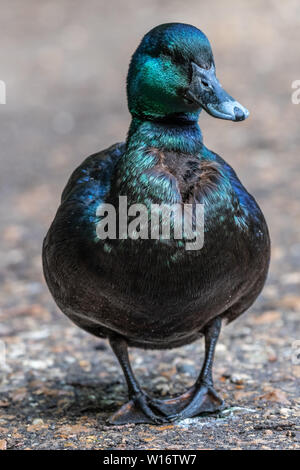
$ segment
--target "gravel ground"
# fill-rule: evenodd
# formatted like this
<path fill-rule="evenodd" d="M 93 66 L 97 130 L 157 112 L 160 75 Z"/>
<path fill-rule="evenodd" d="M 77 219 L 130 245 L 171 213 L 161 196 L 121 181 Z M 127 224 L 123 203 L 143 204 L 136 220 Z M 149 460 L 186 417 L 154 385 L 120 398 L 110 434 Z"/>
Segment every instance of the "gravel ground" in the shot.
<path fill-rule="evenodd" d="M 176 1 L 71 1 L 49 2 L 6 0 L 1 2 L 1 25 L 0 77 L 7 85 L 7 105 L 0 105 L 1 177 L 0 194 L 1 252 L 0 261 L 0 449 L 298 449 L 300 440 L 299 415 L 300 344 L 299 329 L 300 293 L 299 117 L 300 106 L 291 103 L 292 81 L 299 79 L 300 5 L 297 1 L 225 1 L 211 0 L 182 2 Z M 129 122 L 125 96 L 125 80 L 129 58 L 142 35 L 153 26 L 168 21 L 190 22 L 204 30 L 212 42 L 219 77 L 228 91 L 251 111 L 251 117 L 243 124 L 222 122 L 203 115 L 201 123 L 206 145 L 222 155 L 237 171 L 247 188 L 255 195 L 269 222 L 273 248 L 270 274 L 263 293 L 248 313 L 224 329 L 218 345 L 214 372 L 216 388 L 227 402 L 227 409 L 219 415 L 202 417 L 169 426 L 132 425 L 117 427 L 107 425 L 107 417 L 126 400 L 126 389 L 120 369 L 106 342 L 90 336 L 71 324 L 57 309 L 44 283 L 41 267 L 41 248 L 42 240 L 58 205 L 60 194 L 69 174 L 87 155 L 124 138 Z M 132 363 L 144 387 L 159 397 L 180 393 L 192 384 L 200 367 L 204 346 L 200 341 L 186 347 L 163 352 L 132 350 Z"/>

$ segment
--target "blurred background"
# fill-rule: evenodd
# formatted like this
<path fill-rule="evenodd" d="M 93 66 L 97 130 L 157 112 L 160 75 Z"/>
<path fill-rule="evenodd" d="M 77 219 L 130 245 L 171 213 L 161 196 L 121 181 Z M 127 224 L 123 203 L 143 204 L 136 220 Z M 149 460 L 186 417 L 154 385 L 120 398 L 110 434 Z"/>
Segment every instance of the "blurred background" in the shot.
<path fill-rule="evenodd" d="M 1 227 L 0 286 L 0 339 L 7 355 L 2 374 L 2 427 L 12 432 L 12 439 L 3 438 L 9 448 L 44 448 L 47 444 L 33 432 L 45 433 L 52 447 L 122 446 L 116 435 L 106 445 L 94 428 L 92 434 L 97 436 L 97 443 L 84 441 L 85 431 L 76 430 L 77 444 L 70 438 L 55 437 L 48 422 L 54 417 L 61 426 L 82 426 L 87 412 L 87 422 L 92 424 L 95 415 L 104 422 L 109 406 L 125 400 L 125 390 L 118 366 L 102 341 L 102 351 L 95 353 L 94 346 L 100 342 L 76 328 L 58 311 L 46 287 L 41 271 L 41 247 L 43 238 L 56 212 L 62 190 L 71 172 L 87 156 L 125 138 L 130 121 L 126 103 L 125 82 L 130 57 L 144 34 L 157 24 L 173 21 L 191 23 L 204 31 L 212 44 L 219 79 L 227 91 L 250 110 L 250 119 L 238 124 L 214 119 L 202 112 L 200 122 L 206 146 L 218 153 L 233 166 L 246 187 L 256 198 L 264 212 L 270 228 L 273 248 L 269 279 L 263 293 L 248 314 L 224 330 L 217 355 L 216 377 L 227 401 L 253 407 L 254 397 L 261 414 L 272 402 L 270 419 L 294 422 L 300 374 L 296 356 L 300 305 L 300 191 L 299 132 L 300 106 L 292 103 L 292 82 L 300 79 L 300 3 L 296 0 L 237 1 L 231 0 L 163 0 L 123 1 L 85 0 L 38 1 L 0 0 L 0 79 L 6 83 L 6 104 L 0 104 L 0 221 Z M 178 393 L 191 383 L 200 367 L 195 355 L 202 352 L 202 345 L 192 345 L 175 352 L 135 352 L 133 360 L 138 373 L 144 376 L 144 383 L 151 388 L 158 371 L 164 379 L 156 384 L 158 394 Z M 262 445 L 272 445 L 293 446 L 296 438 L 275 434 Z M 189 449 L 202 445 L 203 434 L 187 432 Z M 146 443 L 136 444 L 133 433 L 122 447 L 146 448 Z M 155 435 L 151 445 L 167 445 L 167 438 Z M 12 423 L 3 415 L 17 417 L 18 432 L 11 430 Z M 227 437 L 215 435 L 215 445 L 226 446 Z M 232 369 L 242 377 L 239 383 L 231 377 Z M 250 438 L 239 445 L 254 446 Z M 237 436 L 230 434 L 231 446 Z M 174 437 L 181 442 L 173 425 Z M 87 402 L 92 413 L 84 411 Z"/>

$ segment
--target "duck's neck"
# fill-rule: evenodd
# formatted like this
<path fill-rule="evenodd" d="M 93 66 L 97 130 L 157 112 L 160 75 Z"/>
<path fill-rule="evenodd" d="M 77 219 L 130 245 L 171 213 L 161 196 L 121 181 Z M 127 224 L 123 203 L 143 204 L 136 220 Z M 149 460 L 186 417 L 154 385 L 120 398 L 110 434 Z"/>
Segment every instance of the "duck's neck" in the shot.
<path fill-rule="evenodd" d="M 153 148 L 189 154 L 194 154 L 198 153 L 202 146 L 202 134 L 197 120 L 198 116 L 190 116 L 181 114 L 169 116 L 161 118 L 151 119 L 140 117 L 133 117 L 129 130 L 126 144 L 128 150 L 144 147 L 145 149 L 149 148 Z"/>

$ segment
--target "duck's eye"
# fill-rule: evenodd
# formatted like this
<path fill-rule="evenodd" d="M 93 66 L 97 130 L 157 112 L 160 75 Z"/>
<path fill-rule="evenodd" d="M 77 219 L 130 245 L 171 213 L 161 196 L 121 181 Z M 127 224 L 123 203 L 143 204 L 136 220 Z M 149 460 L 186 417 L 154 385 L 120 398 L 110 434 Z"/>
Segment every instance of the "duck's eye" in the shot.
<path fill-rule="evenodd" d="M 209 88 L 209 84 L 205 79 L 201 79 L 201 84 L 205 87 Z"/>

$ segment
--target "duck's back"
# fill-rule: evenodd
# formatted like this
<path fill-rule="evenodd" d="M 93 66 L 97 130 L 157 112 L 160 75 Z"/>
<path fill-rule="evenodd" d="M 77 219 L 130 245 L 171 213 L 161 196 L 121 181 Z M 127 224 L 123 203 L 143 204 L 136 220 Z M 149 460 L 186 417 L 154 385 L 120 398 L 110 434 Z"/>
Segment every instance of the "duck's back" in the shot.
<path fill-rule="evenodd" d="M 59 307 L 78 325 L 99 336 L 105 336 L 109 330 L 117 331 L 128 338 L 129 343 L 137 346 L 158 348 L 171 347 L 187 343 L 196 339 L 207 322 L 215 316 L 221 315 L 230 321 L 247 309 L 254 301 L 264 284 L 269 260 L 269 237 L 263 215 L 254 200 L 243 187 L 231 167 L 218 156 L 203 147 L 202 155 L 185 158 L 177 153 L 151 151 L 155 154 L 154 165 L 148 172 L 150 188 L 144 198 L 151 199 L 151 180 L 166 178 L 182 203 L 203 203 L 205 212 L 204 244 L 201 250 L 187 251 L 182 243 L 172 240 L 165 242 L 158 240 L 99 240 L 96 235 L 96 227 L 99 220 L 96 214 L 100 202 L 116 201 L 117 191 L 114 185 L 118 179 L 119 166 L 125 152 L 124 143 L 116 145 L 90 157 L 73 173 L 62 195 L 62 203 L 44 242 L 44 271 L 50 289 Z"/>

